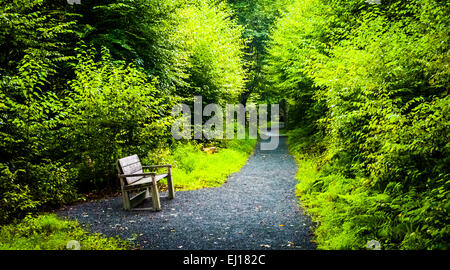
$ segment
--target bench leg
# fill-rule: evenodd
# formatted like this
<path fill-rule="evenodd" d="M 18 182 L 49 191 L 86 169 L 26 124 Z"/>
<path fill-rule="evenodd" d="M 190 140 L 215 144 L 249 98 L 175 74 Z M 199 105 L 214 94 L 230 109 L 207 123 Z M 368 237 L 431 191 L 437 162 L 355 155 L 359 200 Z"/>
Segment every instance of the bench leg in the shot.
<path fill-rule="evenodd" d="M 130 210 L 131 209 L 130 200 L 129 196 L 128 191 L 126 191 L 122 189 L 123 208 L 126 210 Z"/>
<path fill-rule="evenodd" d="M 153 206 L 155 211 L 160 211 L 161 209 L 160 198 L 158 189 L 156 180 L 154 175 L 152 175 L 152 196 Z"/>
<path fill-rule="evenodd" d="M 175 195 L 175 192 L 172 179 L 172 171 L 170 166 L 168 169 L 167 184 L 168 182 L 168 195 L 169 199 L 174 199 Z"/>

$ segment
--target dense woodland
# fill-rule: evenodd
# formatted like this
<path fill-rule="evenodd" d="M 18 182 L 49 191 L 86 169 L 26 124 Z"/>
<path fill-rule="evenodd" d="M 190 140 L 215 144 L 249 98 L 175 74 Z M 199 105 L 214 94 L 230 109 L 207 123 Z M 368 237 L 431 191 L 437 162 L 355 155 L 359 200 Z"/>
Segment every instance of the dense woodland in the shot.
<path fill-rule="evenodd" d="M 299 172 L 299 191 L 305 204 L 317 217 L 321 224 L 315 233 L 322 248 L 361 248 L 369 239 L 377 239 L 385 248 L 404 249 L 448 248 L 449 224 L 449 163 L 450 100 L 449 95 L 449 3 L 445 1 L 384 1 L 380 4 L 365 4 L 360 1 L 294 1 L 276 23 L 268 47 L 264 71 L 270 91 L 274 91 L 274 95 L 287 94 L 291 107 L 290 124 L 299 128 L 291 133 L 291 150 L 316 157 L 315 170 L 321 170 L 308 180 Z"/>
<path fill-rule="evenodd" d="M 378 240 L 385 249 L 448 249 L 449 227 L 450 144 L 449 55 L 450 5 L 447 1 L 427 0 L 396 1 L 324 0 L 80 0 L 81 4 L 70 4 L 65 0 L 0 0 L 0 224 L 11 224 L 27 215 L 79 200 L 84 194 L 119 187 L 114 165 L 118 158 L 136 153 L 148 163 L 177 162 L 184 178 L 198 169 L 218 171 L 207 167 L 208 161 L 192 154 L 199 145 L 214 144 L 232 152 L 217 159 L 217 165 L 225 168 L 237 160 L 238 169 L 251 151 L 255 142 L 213 141 L 188 142 L 173 140 L 170 131 L 174 119 L 171 114 L 171 107 L 180 102 L 191 104 L 195 95 L 202 95 L 204 103 L 286 103 L 290 152 L 299 159 L 298 193 L 301 204 L 316 222 L 315 235 L 319 249 L 364 249 L 368 240 Z M 219 185 L 226 172 L 207 182 L 183 186 L 178 188 L 196 188 Z"/>

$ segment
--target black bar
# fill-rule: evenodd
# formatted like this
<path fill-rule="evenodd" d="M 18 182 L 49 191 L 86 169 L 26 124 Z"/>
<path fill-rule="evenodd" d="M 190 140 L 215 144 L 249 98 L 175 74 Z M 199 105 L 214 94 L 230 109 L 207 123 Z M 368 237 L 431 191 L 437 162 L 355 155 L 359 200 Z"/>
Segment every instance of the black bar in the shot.
<path fill-rule="evenodd" d="M 135 251 L 0 251 L 0 258 L 3 264 L 9 262 L 16 267 L 21 266 L 36 268 L 40 263 L 44 267 L 55 267 L 62 270 L 66 266 L 72 269 L 108 269 L 107 266 L 113 269 L 126 268 L 138 266 L 156 268 L 163 267 L 167 269 L 245 269 L 249 268 L 256 269 L 323 269 L 335 269 L 339 266 L 358 269 L 383 269 L 396 266 L 402 269 L 424 265 L 429 269 L 434 265 L 439 268 L 448 263 L 448 251 L 296 251 L 262 251 L 240 250 L 199 250 L 195 251 L 159 250 Z"/>

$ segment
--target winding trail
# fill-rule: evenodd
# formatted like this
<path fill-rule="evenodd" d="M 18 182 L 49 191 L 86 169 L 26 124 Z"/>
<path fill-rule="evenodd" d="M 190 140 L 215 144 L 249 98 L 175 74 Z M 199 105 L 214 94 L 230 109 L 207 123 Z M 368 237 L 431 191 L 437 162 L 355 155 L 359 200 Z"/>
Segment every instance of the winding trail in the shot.
<path fill-rule="evenodd" d="M 288 153 L 285 137 L 281 137 L 277 150 L 261 151 L 258 143 L 252 156 L 240 171 L 231 175 L 225 184 L 217 188 L 208 188 L 192 191 L 178 191 L 174 200 L 161 199 L 162 211 L 158 212 L 144 211 L 122 211 L 121 197 L 116 197 L 67 207 L 57 211 L 58 215 L 76 219 L 83 224 L 87 224 L 91 231 L 111 236 L 119 235 L 123 239 L 131 238 L 134 234 L 138 235 L 135 242 L 145 249 L 218 249 L 225 250 L 234 249 L 241 250 L 274 249 L 314 249 L 315 245 L 311 242 L 312 236 L 310 228 L 311 222 L 299 207 L 295 193 L 297 165 L 293 157 Z M 151 200 L 144 203 L 143 207 L 151 207 Z M 165 196 L 163 191 L 160 196 Z"/>

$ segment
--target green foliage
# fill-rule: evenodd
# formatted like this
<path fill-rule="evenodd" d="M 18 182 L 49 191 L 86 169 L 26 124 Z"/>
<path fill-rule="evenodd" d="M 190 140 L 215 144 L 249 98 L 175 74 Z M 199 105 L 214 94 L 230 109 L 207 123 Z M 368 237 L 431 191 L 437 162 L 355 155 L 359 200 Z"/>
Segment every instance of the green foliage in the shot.
<path fill-rule="evenodd" d="M 20 172 L 11 173 L 8 166 L 4 164 L 0 164 L 0 194 L 2 195 L 1 199 L 0 204 L 2 210 L 1 217 L 2 222 L 11 218 L 22 215 L 36 208 L 40 204 L 39 201 L 35 200 L 30 192 L 30 190 L 27 185 L 22 185 L 19 183 L 17 183 L 17 174 Z"/>
<path fill-rule="evenodd" d="M 2 16 L 0 20 L 0 71 L 9 75 L 15 75 L 15 70 L 20 62 L 23 62 L 24 56 L 28 55 L 30 61 L 40 61 L 52 67 L 42 71 L 48 74 L 41 73 L 39 77 L 42 79 L 54 71 L 56 63 L 68 60 L 67 52 L 64 47 L 67 43 L 67 38 L 76 38 L 73 28 L 75 24 L 74 18 L 77 15 L 58 10 L 53 10 L 45 0 L 35 0 L 31 1 L 15 0 L 0 0 L 0 12 Z"/>
<path fill-rule="evenodd" d="M 331 7 L 323 3 L 319 0 L 306 0 L 304 1 L 295 1 L 291 4 L 287 6 L 284 15 L 278 19 L 275 25 L 275 30 L 271 33 L 264 65 L 262 71 L 264 73 L 266 86 L 262 88 L 263 95 L 277 99 L 284 98 L 288 99 L 288 107 L 291 112 L 288 122 L 288 126 L 297 125 L 299 121 L 307 125 L 318 119 L 323 112 L 324 108 L 322 103 L 314 99 L 315 88 L 313 86 L 314 82 L 309 75 L 310 71 L 307 68 L 312 61 L 319 61 L 327 51 L 332 40 L 329 34 L 332 21 L 330 16 L 331 12 Z"/>
<path fill-rule="evenodd" d="M 86 0 L 78 7 L 74 6 L 74 10 L 83 16 L 80 20 L 81 24 L 77 28 L 84 41 L 99 49 L 104 46 L 109 49 L 114 58 L 132 62 L 144 68 L 145 72 L 154 77 L 158 77 L 158 87 L 185 97 L 190 97 L 195 94 L 200 94 L 212 102 L 219 102 L 222 98 L 229 99 L 235 97 L 242 91 L 246 76 L 243 68 L 244 62 L 243 58 L 245 43 L 242 37 L 242 28 L 231 18 L 232 12 L 225 2 L 200 0 L 195 1 L 175 0 L 144 0 L 132 1 L 126 0 L 104 1 L 92 1 Z"/>
<path fill-rule="evenodd" d="M 237 100 L 238 95 L 244 90 L 246 75 L 243 67 L 245 63 L 243 57 L 246 44 L 242 37 L 242 33 L 243 29 L 231 18 L 232 12 L 225 2 L 198 0 L 177 11 L 175 15 L 179 20 L 176 33 L 174 39 L 180 43 L 187 54 L 187 61 L 186 66 L 189 76 L 187 80 L 188 85 L 176 92 L 183 97 L 189 97 L 193 95 L 202 95 L 205 103 L 223 103 L 227 101 Z"/>
<path fill-rule="evenodd" d="M 3 226 L 0 230 L 0 250 L 63 250 L 67 249 L 67 243 L 72 240 L 79 241 L 81 250 L 114 250 L 127 249 L 130 247 L 130 243 L 114 238 L 106 238 L 99 234 L 93 234 L 87 232 L 79 226 L 77 222 L 73 221 L 63 220 L 52 214 L 47 214 L 34 217 L 28 216 L 20 222 Z"/>
<path fill-rule="evenodd" d="M 244 37 L 250 41 L 253 48 L 257 54 L 263 55 L 266 43 L 269 39 L 269 30 L 278 15 L 290 1 L 286 0 L 230 0 L 228 1 L 235 11 L 237 17 L 240 24 L 244 26 Z"/>
<path fill-rule="evenodd" d="M 264 91 L 260 91 L 264 84 L 261 70 L 263 66 L 263 60 L 266 53 L 266 45 L 269 39 L 269 32 L 276 18 L 291 1 L 289 0 L 227 0 L 235 11 L 238 23 L 244 27 L 243 32 L 244 39 L 248 40 L 248 45 L 247 52 L 245 56 L 247 63 L 246 68 L 248 71 L 248 78 L 245 89 L 240 95 L 239 102 L 246 105 L 249 98 L 254 99 L 256 98 L 264 100 L 269 100 Z"/>
<path fill-rule="evenodd" d="M 380 240 L 385 248 L 418 249 L 435 249 L 448 248 L 449 180 L 449 113 L 450 103 L 448 92 L 449 7 L 446 3 L 431 0 L 391 1 L 371 5 L 363 1 L 347 1 L 297 0 L 277 23 L 268 52 L 266 72 L 268 83 L 274 88 L 273 95 L 289 94 L 291 109 L 291 122 L 307 126 L 305 131 L 296 134 L 314 134 L 314 139 L 306 143 L 294 140 L 304 140 L 302 136 L 291 140 L 291 147 L 307 153 L 316 152 L 321 156 L 317 158 L 318 176 L 304 190 L 304 202 L 309 204 L 322 222 L 317 230 L 319 243 L 324 248 L 363 248 L 363 244 L 372 238 Z M 380 204 L 376 203 L 380 196 L 386 200 Z M 368 222 L 370 216 L 378 220 Z M 340 231 L 332 228 L 345 228 Z"/>
<path fill-rule="evenodd" d="M 61 103 L 58 99 L 57 94 L 59 87 L 57 74 L 62 65 L 74 58 L 64 52 L 64 39 L 74 34 L 72 29 L 74 21 L 70 20 L 71 15 L 58 12 L 50 12 L 44 5 L 44 1 L 2 1 L 0 13 L 2 13 L 0 38 L 2 46 L 1 54 L 0 105 L 0 129 L 1 175 L 0 194 L 2 207 L 0 214 L 0 223 L 17 216 L 22 216 L 28 211 L 33 210 L 37 207 L 63 203 L 75 196 L 72 185 L 75 174 L 68 163 L 55 161 L 53 149 L 59 146 L 53 144 L 55 138 L 53 131 L 58 123 L 58 116 L 63 110 Z"/>
<path fill-rule="evenodd" d="M 133 153 L 141 155 L 147 154 L 151 149 L 170 140 L 170 131 L 171 117 L 167 115 L 170 111 L 176 99 L 168 96 L 155 88 L 155 81 L 149 82 L 143 71 L 132 65 L 111 59 L 107 50 L 102 51 L 100 61 L 94 59 L 95 53 L 84 50 L 78 55 L 79 61 L 75 69 L 76 77 L 70 84 L 71 90 L 67 97 L 68 116 L 66 117 L 67 127 L 70 131 L 62 135 L 68 141 L 72 142 L 71 158 L 79 162 L 81 172 L 80 181 L 87 181 L 86 185 L 92 188 L 92 184 L 100 186 L 111 180 L 117 183 L 114 169 L 115 163 L 119 158 Z"/>
<path fill-rule="evenodd" d="M 73 5 L 74 11 L 82 15 L 77 31 L 82 35 L 84 41 L 100 50 L 101 46 L 108 48 L 114 58 L 137 64 L 154 77 L 159 77 L 159 87 L 173 90 L 177 87 L 185 85 L 184 79 L 188 77 L 185 66 L 186 53 L 177 39 L 173 39 L 179 19 L 174 15 L 178 9 L 183 7 L 185 0 L 116 0 L 112 1 L 84 0 L 81 5 Z"/>
<path fill-rule="evenodd" d="M 446 222 L 448 210 L 448 183 L 444 183 L 441 187 L 423 192 L 417 192 L 416 188 L 412 187 L 406 192 L 402 191 L 403 187 L 394 181 L 386 190 L 378 190 L 372 179 L 362 176 L 351 178 L 344 176 L 342 172 L 342 166 L 337 162 L 329 162 L 335 158 L 331 150 L 322 151 L 321 142 L 313 141 L 306 143 L 298 143 L 309 139 L 300 129 L 290 133 L 289 142 L 290 151 L 296 156 L 299 166 L 297 192 L 301 202 L 307 209 L 317 223 L 315 230 L 315 239 L 320 249 L 365 249 L 368 241 L 373 240 L 379 241 L 383 249 L 448 249 L 447 236 L 450 231 Z"/>

